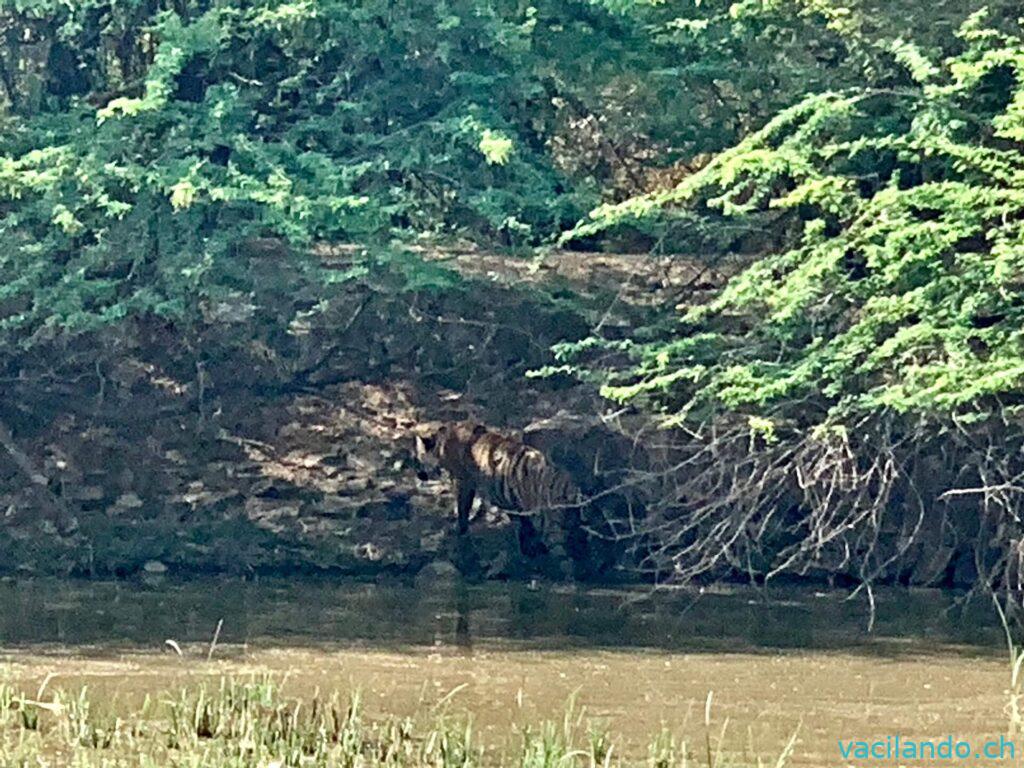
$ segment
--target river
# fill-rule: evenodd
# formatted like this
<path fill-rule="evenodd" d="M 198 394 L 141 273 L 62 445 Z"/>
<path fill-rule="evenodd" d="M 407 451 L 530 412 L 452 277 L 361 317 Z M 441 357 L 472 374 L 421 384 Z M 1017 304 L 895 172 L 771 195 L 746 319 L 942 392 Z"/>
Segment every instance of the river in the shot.
<path fill-rule="evenodd" d="M 965 608 L 955 596 L 937 591 L 879 591 L 871 631 L 866 600 L 841 593 L 791 588 L 721 590 L 709 593 L 497 584 L 422 587 L 400 582 L 382 584 L 329 580 L 198 581 L 103 582 L 8 581 L 0 584 L 0 677 L 23 690 L 89 687 L 90 698 L 128 705 L 155 693 L 221 676 L 268 672 L 280 678 L 288 694 L 301 697 L 313 691 L 361 690 L 369 714 L 407 715 L 442 701 L 447 709 L 471 714 L 478 732 L 497 745 L 525 724 L 561 717 L 571 696 L 589 718 L 618 736 L 620 753 L 641 757 L 651 737 L 664 728 L 697 746 L 708 737 L 736 762 L 771 765 L 796 733 L 790 765 L 819 766 L 861 764 L 840 758 L 838 740 L 888 738 L 941 739 L 948 735 L 977 744 L 1007 733 L 1010 667 L 1001 628 L 991 607 L 977 599 Z M 704 723 L 710 693 L 710 728 Z"/>

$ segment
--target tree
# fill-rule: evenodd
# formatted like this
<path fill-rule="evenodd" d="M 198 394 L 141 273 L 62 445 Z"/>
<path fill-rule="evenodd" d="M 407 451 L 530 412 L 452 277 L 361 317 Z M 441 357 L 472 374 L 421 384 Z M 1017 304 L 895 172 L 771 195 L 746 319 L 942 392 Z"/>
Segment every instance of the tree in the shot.
<path fill-rule="evenodd" d="M 740 268 L 712 301 L 685 307 L 677 327 L 652 339 L 613 343 L 634 361 L 603 372 L 606 397 L 659 410 L 666 424 L 691 433 L 683 478 L 675 476 L 657 564 L 690 576 L 729 565 L 761 575 L 818 567 L 853 571 L 860 579 L 901 574 L 907 554 L 929 536 L 976 536 L 984 579 L 1019 589 L 1018 516 L 1024 462 L 1020 462 L 1024 286 L 1024 43 L 1019 32 L 997 31 L 979 11 L 960 28 L 960 51 L 943 61 L 934 61 L 905 39 L 876 44 L 902 67 L 904 76 L 810 94 L 672 189 L 597 209 L 570 237 L 639 221 L 681 215 L 753 222 L 772 216 L 774 248 Z M 602 346 L 592 340 L 562 348 L 563 357 Z"/>

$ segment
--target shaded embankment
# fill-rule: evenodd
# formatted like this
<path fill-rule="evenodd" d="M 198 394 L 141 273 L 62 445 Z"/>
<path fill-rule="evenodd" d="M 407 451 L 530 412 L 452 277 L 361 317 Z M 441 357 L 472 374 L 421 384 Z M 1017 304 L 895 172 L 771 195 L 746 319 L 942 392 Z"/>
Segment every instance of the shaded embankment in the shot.
<path fill-rule="evenodd" d="M 450 490 L 445 482 L 419 483 L 410 466 L 409 427 L 424 421 L 471 418 L 522 434 L 572 472 L 585 490 L 600 497 L 597 542 L 583 575 L 600 579 L 673 574 L 672 554 L 692 544 L 705 527 L 743 517 L 744 511 L 714 484 L 723 477 L 761 483 L 756 473 L 685 434 L 658 431 L 649 417 L 610 414 L 592 388 L 570 377 L 529 378 L 526 372 L 553 363 L 552 344 L 584 338 L 596 328 L 604 338 L 627 338 L 641 325 L 659 322 L 677 303 L 699 301 L 721 278 L 680 259 L 560 252 L 538 259 L 465 252 L 369 255 L 354 249 L 324 249 L 311 261 L 288 255 L 277 242 L 254 242 L 237 253 L 257 292 L 199 306 L 188 324 L 147 317 L 69 339 L 60 336 L 4 363 L 0 424 L 10 431 L 0 453 L 0 568 L 7 572 L 122 576 L 146 569 L 172 572 L 410 574 L 453 557 Z M 876 581 L 971 586 L 976 579 L 970 509 L 953 526 L 924 526 L 898 498 L 871 546 L 887 563 L 874 574 Z M 744 558 L 721 559 L 700 578 L 750 578 L 802 543 L 806 519 L 789 479 L 766 486 L 780 497 L 778 526 L 755 539 Z M 531 576 L 537 567 L 521 555 L 514 528 L 503 514 L 485 513 L 475 525 L 476 575 L 491 578 Z M 863 557 L 851 549 L 802 572 L 804 579 L 858 578 Z M 696 488 L 714 496 L 695 517 Z"/>
<path fill-rule="evenodd" d="M 540 261 L 471 253 L 374 256 L 348 249 L 320 252 L 314 264 L 289 256 L 277 242 L 255 242 L 238 251 L 239 260 L 260 289 L 252 295 L 199 307 L 203 323 L 172 323 L 153 316 L 36 348 L 8 363 L 0 422 L 8 424 L 19 453 L 45 478 L 45 487 L 30 482 L 24 467 L 0 450 L 0 509 L 8 510 L 0 529 L 0 562 L 6 571 L 105 575 L 167 568 L 178 573 L 319 570 L 371 574 L 384 570 L 414 572 L 432 559 L 446 559 L 450 542 L 449 492 L 445 484 L 419 485 L 409 467 L 408 428 L 419 421 L 473 417 L 500 428 L 531 429 L 531 438 L 583 473 L 597 461 L 609 467 L 634 448 L 609 440 L 607 428 L 594 425 L 601 405 L 590 389 L 566 377 L 527 379 L 525 372 L 551 362 L 551 344 L 584 337 L 593 326 L 628 328 L 670 303 L 671 293 L 709 284 L 701 271 L 674 260 L 559 253 Z M 495 577 L 520 575 L 514 534 L 503 516 L 490 516 L 477 525 L 484 572 Z"/>

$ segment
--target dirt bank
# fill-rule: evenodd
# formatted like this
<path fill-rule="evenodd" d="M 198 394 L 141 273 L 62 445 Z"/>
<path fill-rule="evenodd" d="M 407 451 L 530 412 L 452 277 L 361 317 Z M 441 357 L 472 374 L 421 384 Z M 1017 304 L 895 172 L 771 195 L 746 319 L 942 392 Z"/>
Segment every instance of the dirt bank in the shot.
<path fill-rule="evenodd" d="M 594 324 L 632 326 L 690 285 L 706 286 L 707 275 L 691 265 L 644 257 L 564 253 L 533 260 L 467 252 L 408 254 L 373 263 L 353 249 L 323 249 L 315 256 L 325 270 L 298 292 L 278 293 L 288 261 L 276 242 L 255 242 L 240 254 L 264 288 L 252 295 L 201 307 L 205 323 L 186 325 L 149 318 L 42 348 L 12 364 L 1 414 L 19 454 L 46 483 L 29 483 L 29 472 L 13 453 L 0 452 L 0 569 L 9 572 L 102 575 L 167 570 L 180 573 L 332 571 L 354 574 L 411 573 L 452 553 L 450 492 L 445 483 L 420 484 L 409 467 L 409 427 L 424 420 L 472 417 L 498 427 L 525 430 L 537 441 L 581 465 L 594 458 L 578 454 L 601 424 L 602 403 L 589 388 L 569 378 L 529 379 L 525 372 L 551 362 L 551 344 L 584 337 Z M 475 525 L 480 577 L 529 576 L 506 516 L 486 511 Z"/>

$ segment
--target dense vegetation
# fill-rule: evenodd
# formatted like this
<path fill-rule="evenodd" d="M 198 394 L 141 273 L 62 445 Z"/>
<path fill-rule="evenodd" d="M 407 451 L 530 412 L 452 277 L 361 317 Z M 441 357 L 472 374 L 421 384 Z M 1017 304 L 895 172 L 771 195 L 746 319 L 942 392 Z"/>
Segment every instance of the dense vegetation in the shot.
<path fill-rule="evenodd" d="M 738 11 L 714 4 L 691 18 L 676 18 L 677 8 L 634 16 L 629 4 L 380 2 L 90 2 L 6 2 L 1 5 L 3 118 L 2 327 L 6 344 L 25 343 L 59 329 L 79 331 L 141 312 L 181 316 L 205 297 L 230 295 L 250 287 L 232 259 L 231 248 L 248 237 L 272 234 L 300 244 L 320 239 L 349 242 L 459 235 L 481 243 L 528 244 L 552 239 L 604 196 L 643 191 L 651 185 L 644 172 L 722 149 L 803 93 L 847 81 L 844 40 L 816 14 L 805 16 L 797 6 Z"/>
<path fill-rule="evenodd" d="M 568 239 L 628 224 L 665 227 L 678 218 L 705 227 L 710 216 L 770 232 L 761 252 L 741 260 L 727 286 L 711 301 L 682 307 L 681 326 L 651 339 L 612 344 L 636 362 L 605 377 L 604 392 L 615 401 L 645 403 L 665 413 L 665 424 L 696 431 L 699 448 L 690 465 L 705 470 L 674 492 L 688 515 L 679 516 L 662 553 L 686 573 L 702 572 L 724 558 L 759 571 L 803 567 L 852 568 L 861 578 L 905 573 L 900 560 L 912 548 L 948 548 L 951 541 L 972 540 L 982 581 L 1019 585 L 1016 527 L 1020 472 L 1020 396 L 1024 364 L 1021 330 L 1024 251 L 1022 172 L 1024 53 L 1019 28 L 980 9 L 960 26 L 953 54 L 943 59 L 902 38 L 871 40 L 861 84 L 807 94 L 676 187 L 598 209 Z M 951 575 L 956 564 L 929 551 L 926 567 Z M 785 542 L 764 560 L 763 545 L 773 532 Z M 844 28 L 859 29 L 856 13 L 837 20 Z M 562 350 L 595 349 L 594 340 Z"/>
<path fill-rule="evenodd" d="M 828 0 L 670 2 L 334 1 L 89 0 L 81 3 L 1 1 L 0 15 L 0 370 L 23 382 L 26 359 L 47 359 L 54 376 L 67 375 L 69 339 L 96 338 L 97 370 L 124 350 L 109 334 L 159 319 L 194 348 L 225 315 L 242 316 L 268 287 L 246 256 L 247 244 L 279 237 L 287 270 L 273 271 L 275 295 L 302 294 L 302 316 L 328 322 L 341 283 L 365 281 L 394 294 L 466 290 L 463 280 L 394 251 L 458 241 L 494 248 L 563 244 L 684 254 L 730 278 L 713 298 L 679 288 L 679 318 L 655 311 L 633 328 L 568 334 L 548 371 L 599 383 L 606 398 L 656 416 L 673 429 L 672 470 L 639 472 L 649 510 L 642 543 L 650 570 L 682 576 L 742 571 L 757 577 L 789 569 L 1020 586 L 1021 386 L 1024 381 L 1024 42 L 1013 4 L 840 2 Z M 345 269 L 325 269 L 311 245 L 326 242 L 366 247 Z M 285 333 L 297 316 L 270 312 L 253 338 Z M 0 426 L 17 410 L 0 402 Z M 589 316 L 577 301 L 573 323 Z M 554 294 L 553 307 L 576 302 Z"/>

